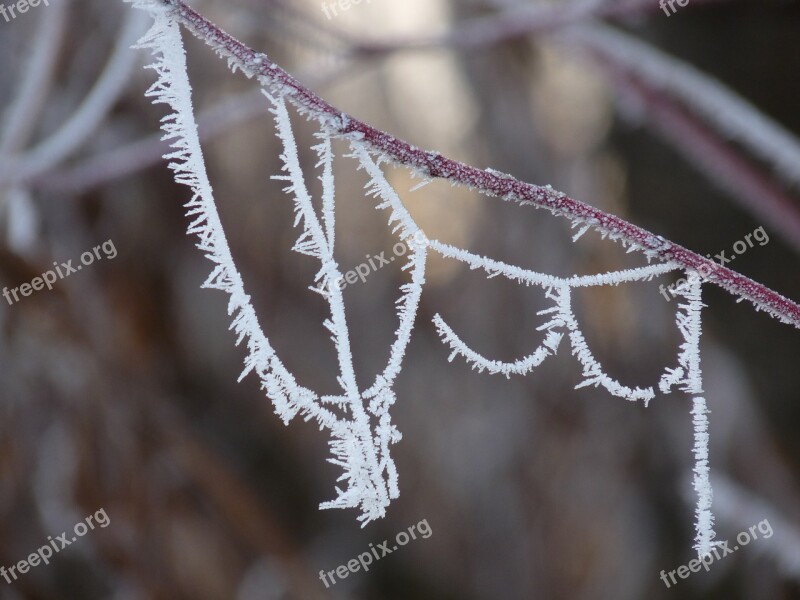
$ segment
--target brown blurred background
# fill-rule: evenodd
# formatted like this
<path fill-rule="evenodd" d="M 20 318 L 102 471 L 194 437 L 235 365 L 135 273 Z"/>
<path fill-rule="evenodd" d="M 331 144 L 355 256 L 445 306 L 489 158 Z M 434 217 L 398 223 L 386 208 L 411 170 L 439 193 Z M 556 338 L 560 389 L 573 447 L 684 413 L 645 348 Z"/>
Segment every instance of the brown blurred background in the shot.
<path fill-rule="evenodd" d="M 252 376 L 237 384 L 244 351 L 234 346 L 223 294 L 199 289 L 211 267 L 185 234 L 187 189 L 176 185 L 160 156 L 157 127 L 164 110 L 143 98 L 153 74 L 141 68 L 150 57 L 127 49 L 148 22 L 127 4 L 105 0 L 53 0 L 0 25 L 0 285 L 12 288 L 111 239 L 118 253 L 11 305 L 0 299 L 0 562 L 8 568 L 102 507 L 111 521 L 0 589 L 2 599 L 462 599 L 800 598 L 800 370 L 800 332 L 707 285 L 702 359 L 711 417 L 711 455 L 718 537 L 726 540 L 768 518 L 775 536 L 759 540 L 667 590 L 658 576 L 694 558 L 690 401 L 681 394 L 657 397 L 647 409 L 593 388 L 574 390 L 581 373 L 566 346 L 528 377 L 507 379 L 474 372 L 440 343 L 430 319 L 438 311 L 479 353 L 509 361 L 526 354 L 540 342 L 542 294 L 434 257 L 392 415 L 404 439 L 393 447 L 402 493 L 383 520 L 360 529 L 354 511 L 320 511 L 317 504 L 332 498 L 339 470 L 328 462 L 327 435 L 299 420 L 284 428 Z M 261 50 L 339 108 L 424 148 L 558 189 L 705 254 L 725 250 L 765 223 L 653 127 L 646 110 L 633 122 L 615 81 L 581 47 L 563 43 L 558 27 L 477 47 L 379 51 L 374 43 L 427 37 L 514 7 L 513 0 L 371 0 L 328 19 L 317 1 L 198 0 L 191 5 L 251 46 Z M 234 254 L 268 337 L 302 384 L 322 393 L 335 393 L 336 358 L 322 323 L 328 307 L 307 289 L 318 265 L 293 252 L 292 202 L 268 176 L 279 172 L 278 143 L 264 98 L 201 43 L 185 37 L 209 173 Z M 692 1 L 669 18 L 652 2 L 624 1 L 603 18 L 718 78 L 792 132 L 800 132 L 800 2 Z M 573 245 L 567 221 L 436 182 L 412 194 L 409 173 L 391 168 L 388 176 L 428 235 L 507 262 L 557 274 L 596 273 L 642 263 L 615 244 L 588 233 Z M 651 385 L 678 350 L 674 309 L 650 282 L 578 293 L 578 314 L 591 347 L 610 373 L 629 385 Z M 393 263 L 344 291 L 359 379 L 368 382 L 386 361 L 396 321 L 393 304 L 406 275 Z M 364 178 L 337 145 L 339 265 L 346 271 L 397 243 L 373 201 L 363 196 Z M 771 241 L 740 256 L 732 268 L 799 300 L 798 249 L 766 225 Z M 433 532 L 328 589 L 318 577 L 425 518 Z M 312 125 L 297 117 L 302 162 L 312 167 Z M 785 189 L 793 211 L 800 211 L 796 190 Z"/>

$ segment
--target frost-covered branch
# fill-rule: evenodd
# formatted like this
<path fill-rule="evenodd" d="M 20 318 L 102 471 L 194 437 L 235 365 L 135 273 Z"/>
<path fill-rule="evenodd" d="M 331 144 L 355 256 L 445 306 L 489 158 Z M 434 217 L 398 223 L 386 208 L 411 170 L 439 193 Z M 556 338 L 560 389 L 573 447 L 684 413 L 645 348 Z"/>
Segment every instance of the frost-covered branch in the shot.
<path fill-rule="evenodd" d="M 695 547 L 701 557 L 709 553 L 715 544 L 709 475 L 708 407 L 704 395 L 700 358 L 702 283 L 713 282 L 785 322 L 800 326 L 800 307 L 767 288 L 664 239 L 546 187 L 523 183 L 508 175 L 463 165 L 436 153 L 423 151 L 336 110 L 262 55 L 257 54 L 217 28 L 179 0 L 134 0 L 135 6 L 149 11 L 156 23 L 139 45 L 155 52 L 157 80 L 147 93 L 155 102 L 168 104 L 173 111 L 161 124 L 174 152 L 167 155 L 177 182 L 190 186 L 194 197 L 186 204 L 193 219 L 187 230 L 199 237 L 198 246 L 216 266 L 203 286 L 227 292 L 237 343 L 248 341 L 243 376 L 255 371 L 284 423 L 299 413 L 331 432 L 331 462 L 341 467 L 347 486 L 320 508 L 359 508 L 362 525 L 383 516 L 390 501 L 398 496 L 397 472 L 388 447 L 401 438 L 388 413 L 396 398 L 393 385 L 400 372 L 419 308 L 429 250 L 484 271 L 488 277 L 503 276 L 521 284 L 539 286 L 554 305 L 537 313 L 549 319 L 537 330 L 546 332 L 544 341 L 531 355 L 513 362 L 490 360 L 467 346 L 438 314 L 433 319 L 453 358 L 460 354 L 475 368 L 506 376 L 526 374 L 556 352 L 562 337 L 568 336 L 573 354 L 582 367 L 583 380 L 576 387 L 602 387 L 612 395 L 646 404 L 655 397 L 655 387 L 627 387 L 608 375 L 589 348 L 572 307 L 573 289 L 646 281 L 676 270 L 684 271 L 690 283 L 677 291 L 687 300 L 677 308 L 676 322 L 683 339 L 675 368 L 666 368 L 657 386 L 664 395 L 676 385 L 693 400 L 694 460 L 693 482 L 697 497 Z M 340 395 L 320 396 L 300 386 L 279 360 L 262 330 L 231 254 L 206 173 L 193 107 L 179 20 L 229 61 L 230 66 L 256 78 L 266 88 L 282 149 L 282 179 L 295 205 L 295 226 L 302 230 L 293 250 L 321 261 L 312 289 L 328 302 L 332 315 L 325 322 L 338 356 Z M 437 177 L 501 198 L 546 209 L 571 220 L 575 241 L 590 228 L 655 262 L 646 266 L 593 275 L 555 276 L 496 261 L 425 237 L 383 172 L 383 164 L 398 164 L 410 169 L 425 182 Z M 398 308 L 399 323 L 386 367 L 363 393 L 357 383 L 341 286 L 342 275 L 335 260 L 336 206 L 332 138 L 347 140 L 351 157 L 368 176 L 367 195 L 376 198 L 376 209 L 388 211 L 388 225 L 412 250 L 403 269 L 410 271 L 410 281 L 402 285 Z M 322 191 L 319 216 L 307 186 L 289 113 L 290 104 L 318 123 L 316 146 Z"/>
<path fill-rule="evenodd" d="M 340 111 L 315 94 L 262 54 L 252 50 L 206 19 L 181 0 L 151 0 L 168 6 L 176 19 L 228 61 L 232 66 L 257 79 L 274 94 L 289 97 L 302 113 L 314 118 L 333 136 L 359 140 L 379 155 L 411 169 L 422 178 L 440 178 L 507 200 L 544 209 L 582 225 L 587 225 L 606 236 L 661 262 L 675 263 L 685 270 L 702 272 L 708 282 L 719 286 L 737 297 L 751 301 L 758 310 L 763 310 L 783 322 L 800 328 L 800 306 L 769 288 L 666 239 L 550 188 L 522 182 L 509 175 L 492 170 L 484 170 L 457 162 L 438 153 L 420 149 L 391 135 L 376 129 Z"/>
<path fill-rule="evenodd" d="M 249 297 L 245 292 L 241 276 L 235 266 L 214 201 L 212 189 L 206 171 L 193 111 L 190 85 L 186 68 L 186 60 L 178 26 L 165 9 L 155 9 L 151 3 L 145 1 L 135 3 L 136 7 L 148 9 L 154 20 L 153 26 L 137 46 L 149 49 L 156 55 L 156 62 L 148 67 L 156 72 L 157 80 L 146 93 L 156 103 L 167 104 L 173 112 L 162 120 L 162 128 L 173 152 L 167 155 L 176 180 L 192 190 L 193 196 L 187 204 L 188 214 L 194 218 L 187 230 L 199 237 L 198 246 L 216 266 L 206 281 L 204 287 L 222 290 L 230 296 L 228 311 L 233 318 L 232 328 L 238 336 L 238 344 L 247 339 L 248 352 L 242 377 L 255 369 L 281 417 L 286 423 L 301 410 L 331 426 L 336 422 L 332 415 L 320 409 L 315 403 L 315 396 L 312 391 L 300 387 L 278 359 L 260 327 Z"/>
<path fill-rule="evenodd" d="M 798 248 L 800 244 L 800 212 L 790 195 L 727 141 L 730 137 L 740 140 L 758 156 L 786 171 L 785 181 L 796 186 L 800 178 L 800 141 L 791 133 L 724 85 L 698 70 L 621 31 L 593 23 L 600 18 L 628 17 L 639 12 L 658 10 L 651 0 L 608 2 L 592 0 L 576 0 L 558 5 L 508 5 L 498 1 L 499 12 L 456 23 L 445 33 L 419 38 L 365 40 L 334 31 L 355 56 L 385 56 L 393 52 L 445 48 L 459 50 L 482 48 L 521 37 L 561 33 L 582 51 L 588 51 L 612 74 L 617 92 L 626 91 L 624 101 L 635 95 L 636 108 L 648 103 L 646 124 L 652 127 L 685 154 L 713 181 Z M 672 98 L 677 98 L 695 109 L 691 113 L 681 112 Z M 625 71 L 628 80 L 622 81 L 619 71 Z M 640 81 L 630 82 L 630 74 L 635 74 Z M 718 128 L 709 128 L 701 118 Z"/>
<path fill-rule="evenodd" d="M 330 460 L 344 469 L 343 479 L 348 480 L 348 489 L 339 491 L 336 499 L 322 504 L 320 508 L 360 508 L 363 514 L 358 518 L 365 524 L 384 515 L 390 500 L 399 494 L 393 462 L 388 453 L 388 445 L 399 438 L 388 417 L 388 408 L 394 401 L 383 403 L 380 411 L 372 411 L 380 420 L 374 434 L 370 425 L 370 418 L 364 407 L 364 401 L 357 385 L 342 291 L 337 284 L 343 278 L 333 255 L 335 232 L 335 183 L 333 173 L 333 155 L 330 138 L 323 133 L 319 135 L 323 140 L 315 147 L 319 157 L 318 167 L 322 167 L 322 221 L 317 215 L 305 181 L 287 108 L 283 98 L 266 95 L 273 106 L 279 137 L 284 148 L 281 158 L 284 162 L 283 175 L 272 177 L 289 182 L 285 190 L 295 198 L 296 226 L 302 223 L 303 231 L 293 250 L 319 259 L 322 267 L 315 277 L 319 287 L 311 287 L 326 299 L 330 307 L 332 317 L 323 324 L 331 333 L 339 364 L 339 382 L 344 396 L 324 399 L 349 412 L 350 420 L 342 419 L 333 430 L 332 451 L 334 458 Z"/>
<path fill-rule="evenodd" d="M 337 489 L 337 498 L 321 504 L 321 508 L 360 508 L 362 525 L 384 516 L 389 502 L 399 494 L 396 468 L 389 454 L 389 445 L 401 439 L 387 414 L 395 399 L 392 387 L 413 327 L 424 278 L 426 247 L 417 248 L 411 259 L 412 281 L 402 288 L 399 332 L 387 367 L 374 386 L 362 395 L 357 384 L 341 287 L 337 285 L 342 277 L 332 253 L 335 239 L 335 184 L 333 174 L 333 153 L 329 134 L 320 131 L 316 148 L 322 173 L 322 219 L 318 216 L 306 183 L 285 98 L 267 94 L 282 146 L 283 174 L 274 177 L 288 182 L 285 190 L 295 200 L 296 224 L 302 230 L 293 250 L 321 261 L 313 290 L 322 295 L 330 305 L 331 317 L 324 323 L 331 333 L 339 361 L 339 382 L 343 395 L 322 397 L 299 385 L 278 358 L 262 330 L 233 259 L 208 180 L 194 114 L 185 58 L 179 27 L 166 6 L 144 0 L 136 0 L 135 7 L 147 10 L 155 20 L 152 28 L 138 44 L 156 54 L 156 63 L 149 66 L 159 76 L 147 94 L 154 102 L 168 104 L 173 112 L 162 120 L 162 127 L 173 151 L 167 155 L 177 182 L 189 186 L 194 197 L 186 204 L 191 221 L 187 231 L 200 237 L 198 246 L 216 266 L 202 287 L 221 290 L 229 295 L 229 312 L 238 344 L 246 340 L 248 352 L 240 379 L 255 371 L 278 415 L 287 423 L 298 413 L 331 432 L 331 462 L 342 467 L 346 489 Z M 420 233 L 396 195 L 366 151 L 355 142 L 352 149 L 372 178 L 371 191 L 385 200 L 377 208 L 391 208 L 390 222 L 400 221 L 403 236 Z"/>

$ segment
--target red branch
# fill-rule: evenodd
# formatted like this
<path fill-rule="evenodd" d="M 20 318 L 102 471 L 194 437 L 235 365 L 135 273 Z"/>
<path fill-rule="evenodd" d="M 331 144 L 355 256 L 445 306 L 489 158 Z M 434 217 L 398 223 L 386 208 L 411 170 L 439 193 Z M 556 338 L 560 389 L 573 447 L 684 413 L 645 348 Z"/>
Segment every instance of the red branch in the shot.
<path fill-rule="evenodd" d="M 422 150 L 389 134 L 374 128 L 337 109 L 310 90 L 262 54 L 254 51 L 203 17 L 182 0 L 161 0 L 174 10 L 175 17 L 192 33 L 249 76 L 255 76 L 273 92 L 290 97 L 299 110 L 316 118 L 332 134 L 352 139 L 359 139 L 381 155 L 386 156 L 426 177 L 441 178 L 476 189 L 485 194 L 545 209 L 576 222 L 587 224 L 612 238 L 637 247 L 664 262 L 671 262 L 687 270 L 701 273 L 706 281 L 712 282 L 734 295 L 751 301 L 758 310 L 764 310 L 783 322 L 800 328 L 800 306 L 769 288 L 678 245 L 615 216 L 545 187 L 519 181 L 511 176 L 491 170 L 484 170 L 455 161 L 435 152 Z"/>

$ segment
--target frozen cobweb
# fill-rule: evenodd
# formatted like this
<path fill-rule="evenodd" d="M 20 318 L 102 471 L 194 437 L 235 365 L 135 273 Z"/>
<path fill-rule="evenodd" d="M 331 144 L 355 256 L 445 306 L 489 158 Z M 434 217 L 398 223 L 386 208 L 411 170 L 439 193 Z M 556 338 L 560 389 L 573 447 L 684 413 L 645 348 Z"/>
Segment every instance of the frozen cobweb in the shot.
<path fill-rule="evenodd" d="M 388 448 L 402 437 L 391 421 L 390 410 L 396 399 L 393 388 L 414 326 L 425 278 L 427 254 L 433 252 L 483 271 L 490 277 L 502 276 L 524 285 L 540 287 L 551 305 L 540 312 L 543 341 L 530 355 L 509 363 L 487 358 L 466 345 L 438 313 L 433 321 L 443 341 L 451 350 L 450 360 L 460 356 L 477 370 L 507 376 L 527 374 L 555 354 L 564 341 L 582 368 L 582 381 L 575 386 L 602 388 L 614 396 L 648 405 L 658 391 L 667 394 L 675 386 L 692 398 L 694 433 L 694 486 L 697 496 L 695 547 L 701 556 L 711 551 L 714 541 L 708 459 L 708 408 L 704 398 L 699 347 L 701 331 L 701 278 L 697 272 L 685 272 L 690 284 L 677 291 L 685 301 L 677 308 L 677 326 L 684 339 L 674 366 L 666 368 L 657 385 L 645 388 L 626 386 L 607 374 L 590 349 L 572 309 L 573 289 L 647 281 L 682 268 L 669 262 L 589 276 L 558 277 L 505 264 L 426 237 L 385 177 L 382 166 L 386 161 L 355 135 L 337 135 L 320 119 L 315 147 L 321 190 L 321 209 L 317 212 L 300 165 L 287 100 L 278 90 L 265 91 L 282 145 L 282 172 L 274 177 L 285 182 L 285 190 L 295 205 L 295 226 L 301 231 L 293 249 L 320 262 L 311 290 L 321 295 L 329 305 L 330 315 L 325 322 L 338 357 L 338 395 L 321 395 L 302 386 L 280 360 L 263 331 L 232 256 L 214 200 L 195 123 L 185 53 L 179 29 L 167 5 L 147 0 L 134 0 L 134 5 L 151 13 L 155 24 L 137 45 L 151 50 L 157 59 L 150 67 L 158 77 L 145 95 L 170 107 L 172 113 L 162 119 L 163 138 L 171 143 L 172 152 L 166 155 L 177 182 L 190 187 L 192 194 L 185 207 L 192 220 L 187 230 L 198 237 L 197 246 L 214 265 L 203 287 L 220 290 L 229 295 L 228 311 L 238 344 L 246 343 L 247 353 L 240 379 L 254 372 L 279 417 L 287 424 L 296 416 L 313 421 L 330 434 L 331 461 L 343 470 L 334 497 L 320 508 L 357 508 L 362 526 L 384 516 L 389 503 L 399 495 L 397 471 Z M 332 137 L 344 139 L 349 145 L 348 156 L 368 175 L 366 195 L 376 200 L 376 209 L 386 211 L 392 231 L 408 243 L 411 250 L 403 268 L 409 274 L 398 301 L 398 325 L 386 365 L 368 388 L 360 389 L 356 380 L 344 303 L 340 285 L 342 275 L 334 255 L 336 216 Z M 585 223 L 574 223 L 580 229 L 575 240 L 589 228 Z"/>

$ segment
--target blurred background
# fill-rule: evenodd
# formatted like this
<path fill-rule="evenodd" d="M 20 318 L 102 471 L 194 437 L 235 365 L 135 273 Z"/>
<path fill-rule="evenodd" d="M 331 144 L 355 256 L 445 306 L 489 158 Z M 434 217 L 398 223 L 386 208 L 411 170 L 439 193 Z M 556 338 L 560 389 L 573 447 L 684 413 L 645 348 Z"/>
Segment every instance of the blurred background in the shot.
<path fill-rule="evenodd" d="M 361 529 L 354 511 L 319 511 L 317 505 L 334 497 L 339 469 L 328 462 L 327 435 L 299 419 L 284 428 L 252 376 L 236 384 L 245 351 L 234 346 L 223 293 L 199 289 L 211 268 L 185 232 L 187 189 L 173 183 L 156 129 L 165 110 L 143 97 L 154 76 L 141 68 L 151 57 L 128 49 L 149 24 L 146 16 L 119 1 L 51 0 L 0 24 L 0 285 L 12 289 L 110 240 L 117 252 L 16 302 L 0 300 L 0 564 L 8 568 L 101 508 L 111 523 L 88 533 L 50 560 L 0 587 L 2 599 L 479 599 L 800 598 L 800 370 L 800 332 L 707 285 L 702 360 L 711 418 L 711 455 L 718 537 L 724 541 L 768 518 L 774 532 L 667 589 L 658 576 L 694 559 L 691 402 L 682 393 L 658 397 L 646 409 L 593 388 L 572 389 L 582 377 L 566 346 L 527 377 L 502 378 L 472 371 L 440 342 L 430 319 L 437 312 L 479 353 L 510 362 L 539 345 L 543 294 L 434 256 L 392 414 L 404 440 L 392 447 L 402 491 L 384 519 Z M 606 40 L 637 40 L 720 81 L 794 137 L 800 130 L 800 1 L 691 1 L 672 12 L 655 1 L 370 0 L 350 5 L 314 0 L 195 0 L 191 5 L 252 47 L 259 49 L 340 109 L 426 149 L 557 189 L 706 255 L 727 251 L 761 226 L 770 240 L 736 256 L 733 268 L 796 300 L 800 299 L 797 164 L 781 171 L 702 116 L 629 49 L 615 56 Z M 336 392 L 336 357 L 324 328 L 327 305 L 308 289 L 318 264 L 289 250 L 296 239 L 291 200 L 269 176 L 280 170 L 278 142 L 266 102 L 252 82 L 233 73 L 203 44 L 186 36 L 189 67 L 210 177 L 231 247 L 266 334 L 301 384 L 326 395 Z M 642 264 L 642 259 L 591 233 L 572 243 L 568 221 L 437 182 L 412 193 L 409 173 L 391 168 L 386 173 L 427 235 L 497 259 L 557 275 L 596 273 Z M 591 348 L 610 373 L 628 385 L 652 386 L 682 341 L 673 321 L 678 299 L 666 300 L 654 282 L 578 293 L 576 311 Z M 396 262 L 344 290 L 359 382 L 370 381 L 386 362 L 396 322 L 394 303 L 406 275 Z M 364 175 L 337 145 L 337 252 L 345 272 L 398 243 L 371 198 L 363 197 Z M 327 588 L 318 577 L 425 519 L 432 532 Z M 312 178 L 314 125 L 295 117 L 302 161 Z"/>

